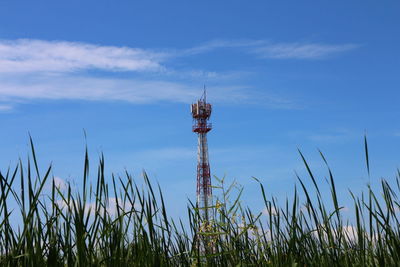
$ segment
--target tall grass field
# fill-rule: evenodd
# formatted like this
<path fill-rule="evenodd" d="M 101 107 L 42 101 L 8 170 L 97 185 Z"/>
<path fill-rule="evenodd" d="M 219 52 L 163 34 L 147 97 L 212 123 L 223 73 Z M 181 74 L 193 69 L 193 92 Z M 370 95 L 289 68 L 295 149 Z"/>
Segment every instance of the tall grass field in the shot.
<path fill-rule="evenodd" d="M 213 178 L 213 187 L 220 193 L 215 196 L 214 206 L 210 207 L 213 220 L 203 222 L 195 203 L 188 201 L 187 210 L 181 212 L 188 218 L 171 218 L 167 213 L 161 188 L 143 173 L 144 185 L 139 185 L 131 175 L 105 177 L 104 158 L 99 159 L 97 174 L 89 174 L 89 153 L 85 154 L 81 188 L 77 190 L 70 185 L 60 188 L 51 175 L 51 166 L 46 170 L 39 170 L 34 148 L 31 140 L 31 155 L 27 161 L 7 170 L 1 170 L 0 181 L 0 266 L 204 266 L 400 266 L 399 208 L 400 176 L 390 182 L 382 180 L 378 192 L 367 185 L 360 196 L 349 192 L 353 200 L 354 221 L 344 215 L 335 187 L 335 179 L 323 154 L 320 155 L 326 164 L 330 194 L 321 195 L 320 184 L 325 178 L 315 176 L 301 153 L 300 154 L 309 177 L 298 177 L 298 185 L 293 196 L 280 207 L 274 198 L 268 198 L 263 184 L 258 181 L 260 189 L 259 199 L 265 206 L 267 216 L 243 206 L 241 199 L 241 190 L 217 177 Z M 368 145 L 365 138 L 366 169 L 369 173 Z M 50 194 L 44 194 L 44 188 L 51 185 Z M 11 208 L 11 203 L 17 203 L 17 208 Z M 19 217 L 18 224 L 13 218 Z"/>

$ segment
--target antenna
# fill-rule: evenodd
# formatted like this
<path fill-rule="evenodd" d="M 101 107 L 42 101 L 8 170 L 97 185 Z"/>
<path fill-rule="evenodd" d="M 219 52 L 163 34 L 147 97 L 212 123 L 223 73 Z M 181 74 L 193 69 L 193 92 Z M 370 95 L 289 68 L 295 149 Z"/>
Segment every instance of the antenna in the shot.
<path fill-rule="evenodd" d="M 206 86 L 204 83 L 203 92 L 203 93 L 200 99 L 200 100 L 204 100 L 202 101 L 206 102 Z"/>
<path fill-rule="evenodd" d="M 212 124 L 208 122 L 211 116 L 212 106 L 206 102 L 206 87 L 204 84 L 204 88 L 202 98 L 195 103 L 191 105 L 192 116 L 194 122 L 191 130 L 196 133 L 198 138 L 197 169 L 197 188 L 196 192 L 197 198 L 197 205 L 201 218 L 201 222 L 203 225 L 199 228 L 203 230 L 210 225 L 210 221 L 213 217 L 212 212 L 212 193 L 210 169 L 207 138 L 207 134 L 212 128 Z M 204 252 L 210 250 L 210 239 L 206 236 L 199 239 L 200 250 Z"/>

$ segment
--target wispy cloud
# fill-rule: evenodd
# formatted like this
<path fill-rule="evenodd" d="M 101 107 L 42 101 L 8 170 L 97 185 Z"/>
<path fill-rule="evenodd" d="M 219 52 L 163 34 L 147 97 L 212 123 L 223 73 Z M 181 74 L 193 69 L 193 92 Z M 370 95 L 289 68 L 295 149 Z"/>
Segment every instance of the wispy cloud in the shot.
<path fill-rule="evenodd" d="M 250 53 L 262 58 L 283 59 L 321 59 L 355 49 L 360 46 L 356 44 L 329 44 L 309 42 L 304 42 L 282 43 L 263 40 L 215 40 L 192 48 L 184 50 L 181 54 L 183 56 L 200 54 L 210 52 L 219 49 L 238 49 L 244 52 Z"/>
<path fill-rule="evenodd" d="M 171 52 L 157 52 L 143 49 L 126 47 L 104 46 L 73 42 L 33 40 L 26 39 L 10 41 L 0 41 L 0 101 L 7 103 L 7 105 L 0 104 L 0 111 L 8 111 L 12 109 L 15 102 L 39 99 L 56 100 L 121 101 L 139 104 L 152 103 L 162 101 L 187 103 L 191 102 L 200 94 L 201 88 L 194 80 L 200 80 L 204 77 L 211 77 L 217 79 L 217 73 L 201 70 L 190 70 L 176 71 L 172 68 L 166 67 L 160 63 L 176 56 Z M 230 85 L 225 76 L 225 85 L 215 86 L 209 92 L 210 97 L 219 102 L 245 101 L 250 98 L 246 87 L 238 85 Z M 124 78 L 116 77 L 116 72 L 137 72 L 136 75 Z M 86 70 L 101 70 L 106 73 L 101 77 L 92 74 Z M 190 78 L 185 80 L 181 75 L 185 72 Z"/>
<path fill-rule="evenodd" d="M 263 58 L 288 59 L 319 59 L 324 58 L 347 51 L 352 50 L 358 47 L 357 45 L 351 44 L 334 45 L 313 43 L 289 43 L 285 44 L 272 44 L 260 46 L 253 49 L 253 52 Z"/>
<path fill-rule="evenodd" d="M 218 81 L 216 86 L 210 88 L 209 95 L 215 102 L 261 104 L 270 108 L 296 108 L 292 101 L 279 95 L 272 95 L 265 90 L 255 90 L 251 87 L 238 81 L 238 71 L 232 74 L 228 71 L 221 74 L 214 71 L 186 69 L 176 70 L 171 62 L 173 58 L 202 54 L 218 49 L 235 49 L 244 53 L 251 53 L 261 57 L 275 58 L 279 59 L 290 58 L 307 59 L 324 57 L 332 54 L 354 49 L 356 45 L 294 44 L 279 44 L 261 40 L 242 40 L 236 41 L 218 40 L 187 49 L 177 50 L 166 49 L 162 50 L 153 50 L 129 47 L 106 46 L 75 42 L 22 39 L 23 40 L 0 40 L 0 111 L 10 111 L 16 102 L 20 102 L 38 99 L 57 100 L 120 101 L 138 104 L 152 103 L 162 101 L 186 103 L 191 102 L 199 95 L 204 78 Z M 100 77 L 90 70 L 101 70 L 105 74 Z M 115 74 L 129 72 L 129 77 L 122 78 Z"/>
<path fill-rule="evenodd" d="M 18 101 L 41 99 L 48 100 L 77 100 L 100 101 L 121 101 L 138 104 L 152 103 L 166 101 L 180 103 L 190 103 L 201 94 L 201 88 L 192 84 L 176 82 L 151 80 L 89 77 L 74 75 L 48 75 L 35 77 L 26 75 L 21 79 L 0 77 L 0 100 L 13 102 Z M 217 102 L 226 102 L 245 101 L 248 97 L 243 86 L 215 86 L 209 90 L 209 95 Z"/>
<path fill-rule="evenodd" d="M 5 112 L 9 111 L 13 109 L 13 106 L 11 105 L 4 104 L 0 104 L 0 112 Z"/>
<path fill-rule="evenodd" d="M 75 42 L 22 39 L 20 40 L 0 40 L 0 73 L 37 72 L 68 72 L 89 69 L 98 69 L 110 71 L 165 71 L 166 67 L 162 63 L 172 58 L 206 53 L 218 49 L 241 49 L 246 52 L 250 52 L 264 58 L 289 59 L 309 59 L 322 58 L 330 55 L 348 51 L 359 47 L 354 44 L 340 44 L 336 45 L 319 43 L 277 43 L 261 40 L 216 40 L 197 46 L 188 49 L 159 51 L 128 47 L 106 46 Z M 197 73 L 209 73 L 202 71 L 193 71 Z"/>
<path fill-rule="evenodd" d="M 126 47 L 104 46 L 74 42 L 33 40 L 27 39 L 7 41 L 0 41 L 0 73 L 35 72 L 67 72 L 85 69 L 99 69 L 113 71 L 153 71 L 162 69 L 160 62 L 165 56 L 161 53 L 151 52 L 143 49 Z"/>
<path fill-rule="evenodd" d="M 256 47 L 266 44 L 266 41 L 262 40 L 213 40 L 203 44 L 186 49 L 182 50 L 179 54 L 177 52 L 177 55 L 185 56 L 201 54 L 210 52 L 219 49 L 238 49 Z"/>

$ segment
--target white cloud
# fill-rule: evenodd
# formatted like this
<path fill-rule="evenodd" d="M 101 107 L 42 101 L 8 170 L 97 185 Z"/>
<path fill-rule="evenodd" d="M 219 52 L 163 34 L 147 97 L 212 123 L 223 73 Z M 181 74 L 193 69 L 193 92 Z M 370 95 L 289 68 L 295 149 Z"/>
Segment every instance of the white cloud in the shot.
<path fill-rule="evenodd" d="M 160 62 L 171 57 L 174 53 L 160 53 L 136 48 L 105 46 L 73 42 L 31 40 L 26 39 L 11 41 L 0 41 L 0 95 L 0 101 L 11 104 L 0 105 L 0 111 L 8 111 L 12 109 L 15 102 L 21 102 L 38 99 L 53 100 L 121 101 L 138 104 L 151 103 L 162 101 L 186 103 L 190 103 L 201 94 L 201 86 L 192 85 L 194 79 L 201 79 L 205 77 L 213 77 L 217 79 L 218 74 L 214 72 L 189 70 L 179 72 L 172 69 L 166 69 Z M 235 85 L 226 85 L 224 86 L 215 86 L 209 90 L 209 95 L 216 102 L 241 102 L 251 99 L 246 87 Z M 140 74 L 135 77 L 118 78 L 114 75 L 108 75 L 122 71 L 153 72 L 155 76 L 150 78 Z M 105 71 L 109 74 L 102 77 L 96 76 L 82 70 L 100 69 Z M 178 78 L 181 73 L 186 73 L 191 81 L 183 82 L 181 77 L 171 82 L 171 75 Z"/>
<path fill-rule="evenodd" d="M 256 47 L 262 45 L 266 43 L 266 41 L 262 40 L 212 40 L 214 41 L 207 42 L 201 45 L 190 48 L 182 51 L 182 52 L 176 54 L 183 56 L 202 54 L 205 53 L 210 52 L 217 49 L 225 49 L 227 48 L 236 49 L 252 47 Z"/>
<path fill-rule="evenodd" d="M 132 205 L 128 202 L 123 203 L 125 202 L 120 198 L 110 197 L 106 200 L 107 204 L 107 205 L 104 210 L 104 206 L 99 206 L 98 209 L 100 214 L 104 214 L 104 212 L 105 212 L 111 216 L 114 216 L 118 214 L 117 209 L 119 207 L 121 213 L 126 212 L 128 212 L 132 210 Z M 96 211 L 96 203 L 94 202 L 89 202 L 87 203 L 86 203 L 84 208 L 85 210 L 85 214 L 88 215 L 90 211 L 90 215 L 94 215 Z M 68 203 L 63 200 L 57 200 L 56 203 L 60 209 L 65 209 L 68 207 Z M 134 206 L 134 210 L 138 211 L 142 208 L 139 204 L 135 203 Z M 73 206 L 74 206 L 73 202 L 71 201 L 69 205 L 71 210 L 73 211 L 74 210 Z M 105 204 L 105 201 L 101 203 Z M 118 201 L 118 206 L 117 204 Z"/>
<path fill-rule="evenodd" d="M 216 40 L 187 49 L 177 50 L 164 50 L 168 52 L 159 52 L 138 48 L 97 45 L 77 42 L 36 40 L 28 39 L 21 39 L 17 40 L 0 40 L 0 73 L 55 72 L 69 72 L 90 69 L 99 69 L 109 71 L 171 71 L 160 63 L 173 58 L 206 53 L 218 49 L 240 49 L 246 52 L 251 52 L 265 58 L 286 59 L 290 58 L 301 59 L 311 59 L 320 58 L 354 49 L 359 46 L 352 44 L 342 44 L 336 45 L 317 43 L 275 43 L 263 40 Z M 193 72 L 209 73 L 197 70 Z"/>
<path fill-rule="evenodd" d="M 270 210 L 266 207 L 262 210 L 262 214 L 268 217 L 269 217 L 270 213 L 273 216 L 277 216 L 278 214 L 277 209 L 276 211 L 275 207 L 271 207 L 271 210 Z"/>
<path fill-rule="evenodd" d="M 252 52 L 262 57 L 283 58 L 320 58 L 327 55 L 353 49 L 355 45 L 289 44 L 274 44 L 270 42 L 261 40 L 242 40 L 236 41 L 216 40 L 194 48 L 163 52 L 129 47 L 106 46 L 75 42 L 21 39 L 23 40 L 0 40 L 0 111 L 10 111 L 16 102 L 21 102 L 39 99 L 50 100 L 123 101 L 138 104 L 153 103 L 163 101 L 169 102 L 190 103 L 199 96 L 204 78 L 219 81 L 219 85 L 210 87 L 209 92 L 210 99 L 216 103 L 237 103 L 258 104 L 272 108 L 283 108 L 296 109 L 297 105 L 286 98 L 268 93 L 263 89 L 261 93 L 248 86 L 241 85 L 237 78 L 237 72 L 232 75 L 225 72 L 222 76 L 218 73 L 206 70 L 176 70 L 167 66 L 168 60 L 178 57 L 206 53 L 216 49 L 223 49 L 227 48 L 240 49 L 247 53 Z M 116 73 L 125 71 L 136 72 L 134 76 L 124 78 L 116 77 Z M 106 74 L 101 77 L 95 75 L 87 70 L 103 70 Z"/>
<path fill-rule="evenodd" d="M 81 76 L 61 75 L 48 75 L 36 76 L 24 75 L 23 78 L 18 75 L 17 77 L 0 77 L 0 100 L 13 102 L 18 101 L 41 99 L 48 100 L 77 100 L 100 101 L 122 101 L 139 104 L 153 103 L 163 101 L 183 103 L 190 103 L 201 94 L 201 87 L 183 83 L 166 81 L 149 80 L 88 77 Z M 221 86 L 209 89 L 208 94 L 216 102 L 228 103 L 251 100 L 244 87 L 236 86 Z"/>
<path fill-rule="evenodd" d="M 358 236 L 357 232 L 357 228 L 353 226 L 349 225 L 345 226 L 342 229 L 343 234 L 348 241 L 356 241 Z"/>
<path fill-rule="evenodd" d="M 336 54 L 352 50 L 358 47 L 357 45 L 351 44 L 334 45 L 314 43 L 291 43 L 281 44 L 269 44 L 257 47 L 253 49 L 253 52 L 263 58 L 288 59 L 319 59 L 327 57 Z"/>
<path fill-rule="evenodd" d="M 341 234 L 339 228 L 331 229 L 331 233 L 334 238 L 336 238 L 340 235 L 348 242 L 358 242 L 358 232 L 357 227 L 350 225 L 346 225 L 341 227 Z M 328 236 L 327 234 L 327 230 L 324 225 L 319 225 L 318 227 L 322 232 L 322 237 L 327 240 Z M 318 238 L 318 233 L 316 228 L 313 232 L 313 235 Z M 367 237 L 367 233 L 364 230 L 361 234 Z M 375 237 L 373 237 L 374 241 Z"/>
<path fill-rule="evenodd" d="M 54 177 L 53 179 L 55 187 L 56 187 L 60 190 L 63 190 L 67 188 L 68 186 L 67 184 L 62 178 L 58 177 Z"/>
<path fill-rule="evenodd" d="M 276 43 L 271 41 L 263 40 L 213 40 L 215 41 L 208 42 L 202 45 L 187 49 L 180 53 L 181 56 L 195 55 L 210 52 L 219 49 L 239 49 L 245 52 L 250 52 L 263 58 L 286 59 L 319 59 L 356 49 L 360 45 L 352 44 L 338 44 L 336 45 L 330 44 L 306 42 L 302 43 L 295 42 L 291 43 Z"/>
<path fill-rule="evenodd" d="M 0 112 L 5 112 L 10 111 L 14 108 L 12 107 L 14 106 L 5 104 L 0 104 Z"/>
<path fill-rule="evenodd" d="M 67 72 L 85 69 L 100 69 L 112 71 L 153 71 L 162 69 L 160 61 L 165 55 L 148 51 L 143 49 L 125 47 L 105 46 L 74 42 L 58 41 L 50 41 L 23 39 L 22 40 L 6 41 L 0 41 L 0 73 L 37 72 Z"/>
<path fill-rule="evenodd" d="M 349 212 L 350 211 L 349 207 L 343 206 L 343 208 L 342 206 L 340 210 L 343 212 Z"/>

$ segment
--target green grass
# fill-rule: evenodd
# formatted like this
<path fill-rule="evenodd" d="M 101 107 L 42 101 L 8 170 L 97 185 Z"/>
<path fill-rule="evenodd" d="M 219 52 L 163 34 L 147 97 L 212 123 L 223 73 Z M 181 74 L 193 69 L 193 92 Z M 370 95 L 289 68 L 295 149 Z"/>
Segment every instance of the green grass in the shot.
<path fill-rule="evenodd" d="M 267 210 L 267 216 L 243 207 L 240 200 L 242 189 L 235 184 L 225 186 L 225 179 L 214 178 L 214 192 L 220 191 L 212 209 L 212 220 L 208 223 L 202 222 L 195 204 L 189 201 L 187 206 L 188 226 L 178 218 L 173 219 L 168 216 L 160 187 L 152 185 L 147 175 L 143 173 L 144 185 L 139 186 L 128 172 L 122 177 L 105 177 L 104 158 L 100 158 L 95 182 L 91 183 L 89 177 L 89 159 L 86 151 L 84 163 L 83 187 L 75 193 L 70 185 L 62 189 L 57 187 L 51 175 L 51 166 L 43 173 L 39 171 L 32 140 L 31 155 L 24 166 L 21 160 L 15 168 L 1 173 L 0 180 L 0 266 L 207 266 L 398 266 L 400 261 L 399 211 L 400 172 L 396 178 L 394 187 L 382 179 L 379 193 L 375 193 L 367 184 L 365 192 L 358 196 L 350 192 L 353 199 L 355 220 L 351 225 L 344 215 L 335 188 L 334 178 L 325 157 L 321 154 L 329 174 L 330 196 L 323 196 L 319 187 L 321 178 L 315 177 L 304 156 L 300 153 L 312 184 L 312 188 L 307 188 L 304 181 L 298 176 L 299 189 L 295 189 L 293 198 L 280 207 L 274 198 L 267 198 L 264 186 L 260 183 L 260 198 Z M 369 174 L 368 146 L 365 139 L 366 166 Z M 21 217 L 19 225 L 12 224 L 11 216 Z M 43 194 L 46 184 L 52 184 L 50 194 Z M 18 208 L 10 209 L 11 202 L 17 203 Z M 205 242 L 206 250 L 200 249 Z"/>

